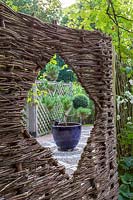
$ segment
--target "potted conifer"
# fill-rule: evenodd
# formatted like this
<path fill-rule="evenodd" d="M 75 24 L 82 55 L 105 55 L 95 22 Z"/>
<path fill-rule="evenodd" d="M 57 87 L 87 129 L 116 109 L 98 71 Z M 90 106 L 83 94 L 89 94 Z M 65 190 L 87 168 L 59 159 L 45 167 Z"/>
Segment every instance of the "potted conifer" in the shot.
<path fill-rule="evenodd" d="M 54 124 L 52 127 L 52 132 L 54 140 L 59 150 L 65 151 L 72 150 L 76 147 L 80 139 L 81 133 L 81 123 L 72 122 L 68 122 L 68 117 L 73 108 L 74 109 L 75 109 L 78 114 L 83 116 L 84 112 L 86 114 L 87 109 L 88 105 L 88 98 L 84 95 L 77 95 L 72 101 L 71 97 L 65 96 L 61 98 L 61 100 L 63 107 L 64 112 L 63 115 L 63 122 Z M 80 112 L 81 114 L 81 115 L 79 114 Z"/>

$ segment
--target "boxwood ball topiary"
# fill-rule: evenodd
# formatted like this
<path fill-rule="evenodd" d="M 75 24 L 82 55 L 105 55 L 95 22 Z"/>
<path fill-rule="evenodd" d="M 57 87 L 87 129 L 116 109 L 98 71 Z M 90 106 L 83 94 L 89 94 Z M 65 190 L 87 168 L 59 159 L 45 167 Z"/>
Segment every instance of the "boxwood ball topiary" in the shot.
<path fill-rule="evenodd" d="M 88 106 L 88 97 L 84 95 L 76 95 L 73 100 L 73 107 L 76 109 L 80 108 L 78 107 L 87 108 Z"/>

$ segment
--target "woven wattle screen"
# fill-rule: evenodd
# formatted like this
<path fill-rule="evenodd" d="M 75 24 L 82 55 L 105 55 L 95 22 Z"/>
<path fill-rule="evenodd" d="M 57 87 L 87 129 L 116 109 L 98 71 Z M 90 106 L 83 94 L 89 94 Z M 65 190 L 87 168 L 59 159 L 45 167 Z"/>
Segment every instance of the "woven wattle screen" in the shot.
<path fill-rule="evenodd" d="M 15 12 L 1 3 L 0 6 L 0 200 L 118 200 L 118 185 L 116 155 L 116 143 L 114 123 L 114 104 L 112 88 L 113 71 L 112 68 L 112 49 L 111 38 L 97 31 L 92 32 L 83 30 L 76 30 L 52 24 L 46 24 L 33 17 Z M 26 99 L 27 93 L 37 76 L 38 71 L 41 70 L 55 53 L 61 56 L 67 64 L 72 67 L 77 76 L 79 81 L 95 104 L 96 112 L 94 127 L 91 132 L 91 136 L 88 140 L 80 159 L 77 169 L 71 178 L 67 175 L 63 166 L 59 165 L 57 161 L 52 156 L 50 149 L 42 147 L 37 141 L 28 134 L 23 125 L 22 118 L 22 112 Z"/>

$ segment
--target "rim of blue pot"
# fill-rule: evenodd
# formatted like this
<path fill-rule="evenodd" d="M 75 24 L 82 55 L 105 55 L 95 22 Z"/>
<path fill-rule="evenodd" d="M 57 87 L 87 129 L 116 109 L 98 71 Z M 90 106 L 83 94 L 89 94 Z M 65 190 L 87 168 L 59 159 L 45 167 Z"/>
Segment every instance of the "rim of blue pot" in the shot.
<path fill-rule="evenodd" d="M 69 122 L 68 121 L 68 125 L 66 127 L 74 127 L 81 126 L 81 123 Z M 56 127 L 65 127 L 65 125 L 63 126 L 62 125 L 66 123 L 61 122 L 63 123 L 59 123 L 58 125 L 52 125 L 53 128 Z M 71 124 L 72 124 L 72 125 L 71 126 Z"/>

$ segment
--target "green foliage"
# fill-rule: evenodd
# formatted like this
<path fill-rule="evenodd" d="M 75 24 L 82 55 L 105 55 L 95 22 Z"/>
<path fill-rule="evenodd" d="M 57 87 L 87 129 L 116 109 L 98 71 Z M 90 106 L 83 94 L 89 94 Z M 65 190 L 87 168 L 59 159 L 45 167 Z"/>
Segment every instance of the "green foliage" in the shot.
<path fill-rule="evenodd" d="M 124 67 L 126 66 L 122 66 L 121 65 L 120 70 L 122 73 L 126 73 L 126 74 L 128 78 L 132 78 L 133 76 L 133 66 L 128 66 Z"/>
<path fill-rule="evenodd" d="M 68 120 L 68 118 L 69 116 L 74 117 L 78 117 L 83 120 L 89 116 L 91 115 L 92 111 L 88 106 L 88 100 L 87 96 L 83 95 L 78 95 L 83 97 L 82 100 L 83 100 L 84 98 L 84 102 L 82 101 L 82 102 L 79 107 L 78 105 L 75 109 L 73 102 L 73 98 L 69 96 L 65 95 L 66 96 L 61 97 L 61 102 L 63 106 L 64 114 L 64 120 L 65 124 Z"/>
<path fill-rule="evenodd" d="M 80 95 L 76 95 L 73 100 L 73 107 L 76 109 L 80 108 L 78 107 L 87 108 L 88 106 L 88 99 L 89 101 L 88 97 L 82 94 L 78 94 Z"/>
<path fill-rule="evenodd" d="M 36 95 L 33 91 L 33 88 L 31 88 L 28 93 L 27 102 L 28 103 L 38 103 L 38 101 L 36 102 L 33 97 L 33 96 L 37 96 Z"/>
<path fill-rule="evenodd" d="M 58 66 L 54 64 L 48 63 L 46 66 L 46 73 L 45 71 L 47 80 L 53 81 L 57 80 L 59 72 L 59 70 Z"/>
<path fill-rule="evenodd" d="M 79 107 L 76 112 L 77 113 L 77 117 L 78 115 L 81 119 L 82 117 L 82 120 L 86 118 L 90 115 L 91 115 L 91 110 L 88 108 Z"/>
<path fill-rule="evenodd" d="M 56 97 L 52 97 L 48 95 L 45 96 L 44 95 L 41 102 L 46 106 L 49 111 L 53 111 L 52 110 L 56 104 L 57 100 L 57 98 Z"/>
<path fill-rule="evenodd" d="M 74 73 L 71 69 L 67 68 L 64 68 L 60 70 L 59 75 L 57 80 L 58 82 L 61 81 L 66 82 L 64 83 L 72 82 L 76 80 L 76 77 Z"/>
<path fill-rule="evenodd" d="M 131 144 L 133 145 L 133 123 L 127 123 L 123 129 L 122 131 L 121 138 L 121 143 L 126 145 Z M 133 147 L 132 145 L 132 149 L 133 151 Z"/>
<path fill-rule="evenodd" d="M 9 6 L 14 10 L 20 12 L 31 15 L 33 15 L 42 20 L 46 22 L 52 22 L 52 20 L 59 19 L 61 14 L 61 4 L 59 0 L 3 0 L 1 1 L 5 3 Z"/>
<path fill-rule="evenodd" d="M 43 87 L 42 89 L 38 88 L 37 87 L 36 83 L 35 83 L 31 86 L 33 87 L 29 90 L 27 98 L 27 103 L 34 104 L 38 104 L 39 102 L 38 103 L 38 98 L 36 97 L 39 97 L 47 95 L 47 91 L 45 87 L 45 90 Z"/>
<path fill-rule="evenodd" d="M 126 155 L 124 156 L 132 155 L 133 157 L 133 122 L 132 124 L 129 120 L 129 123 L 128 121 L 122 129 L 121 127 L 121 132 L 117 135 L 118 141 L 120 145 L 120 151 L 121 155 Z"/>
<path fill-rule="evenodd" d="M 59 56 L 55 54 L 50 60 L 47 64 L 46 67 L 45 67 L 39 72 L 37 80 L 38 79 L 42 79 L 47 78 L 49 80 L 56 80 L 58 82 L 62 81 L 66 83 L 76 81 L 76 76 L 73 71 L 69 68 L 69 66 L 65 64 L 64 60 Z"/>
<path fill-rule="evenodd" d="M 76 96 L 78 94 L 84 94 L 85 96 L 86 92 L 85 91 L 79 82 L 74 82 L 73 85 L 73 95 Z"/>
<path fill-rule="evenodd" d="M 119 162 L 119 171 L 120 181 L 119 196 L 118 200 L 132 200 L 133 198 L 133 157 L 123 157 L 125 158 L 121 158 Z"/>
<path fill-rule="evenodd" d="M 133 157 L 132 156 L 130 157 L 125 157 L 121 158 L 119 162 L 118 161 L 119 167 L 120 174 L 121 173 L 123 173 L 129 170 L 131 172 L 133 169 Z"/>
<path fill-rule="evenodd" d="M 39 73 L 37 78 L 38 80 L 42 80 L 46 78 L 47 76 L 47 74 L 46 69 L 47 67 L 49 72 L 49 68 L 52 68 L 52 64 L 53 65 L 55 66 L 53 66 L 55 72 L 56 70 L 57 70 L 57 75 L 59 72 L 58 73 L 59 68 L 58 70 L 59 67 L 57 64 L 56 58 L 56 54 L 55 54 L 46 65 L 44 68 L 43 66 L 43 68 Z M 49 67 L 50 64 L 51 66 Z M 55 73 L 56 75 L 56 72 L 53 73 Z M 48 67 L 47 66 L 48 64 Z"/>
<path fill-rule="evenodd" d="M 89 30 L 99 30 L 110 35 L 113 39 L 113 43 L 118 54 L 124 63 L 129 62 L 130 62 L 131 67 L 133 63 L 133 47 L 132 43 L 133 33 L 133 14 L 132 10 L 133 6 L 133 1 L 123 0 L 119 0 L 115 1 L 115 0 L 110 1 L 104 0 L 94 0 L 96 1 L 88 0 L 90 1 L 82 0 L 77 0 L 77 2 L 64 10 L 62 22 L 64 25 L 64 23 L 68 25 L 69 27 L 76 28 L 80 29 L 84 27 L 84 29 Z"/>
<path fill-rule="evenodd" d="M 67 112 L 72 106 L 72 98 L 70 96 L 66 96 L 66 95 L 62 97 L 61 98 L 61 103 L 62 101 L 64 111 Z"/>
<path fill-rule="evenodd" d="M 56 55 L 56 62 L 58 63 L 56 63 L 60 70 L 59 71 L 58 79 L 57 80 L 58 82 L 62 81 L 66 83 L 75 81 L 76 80 L 76 76 L 72 70 L 71 70 L 67 64 L 65 64 L 64 60 L 58 55 Z"/>

